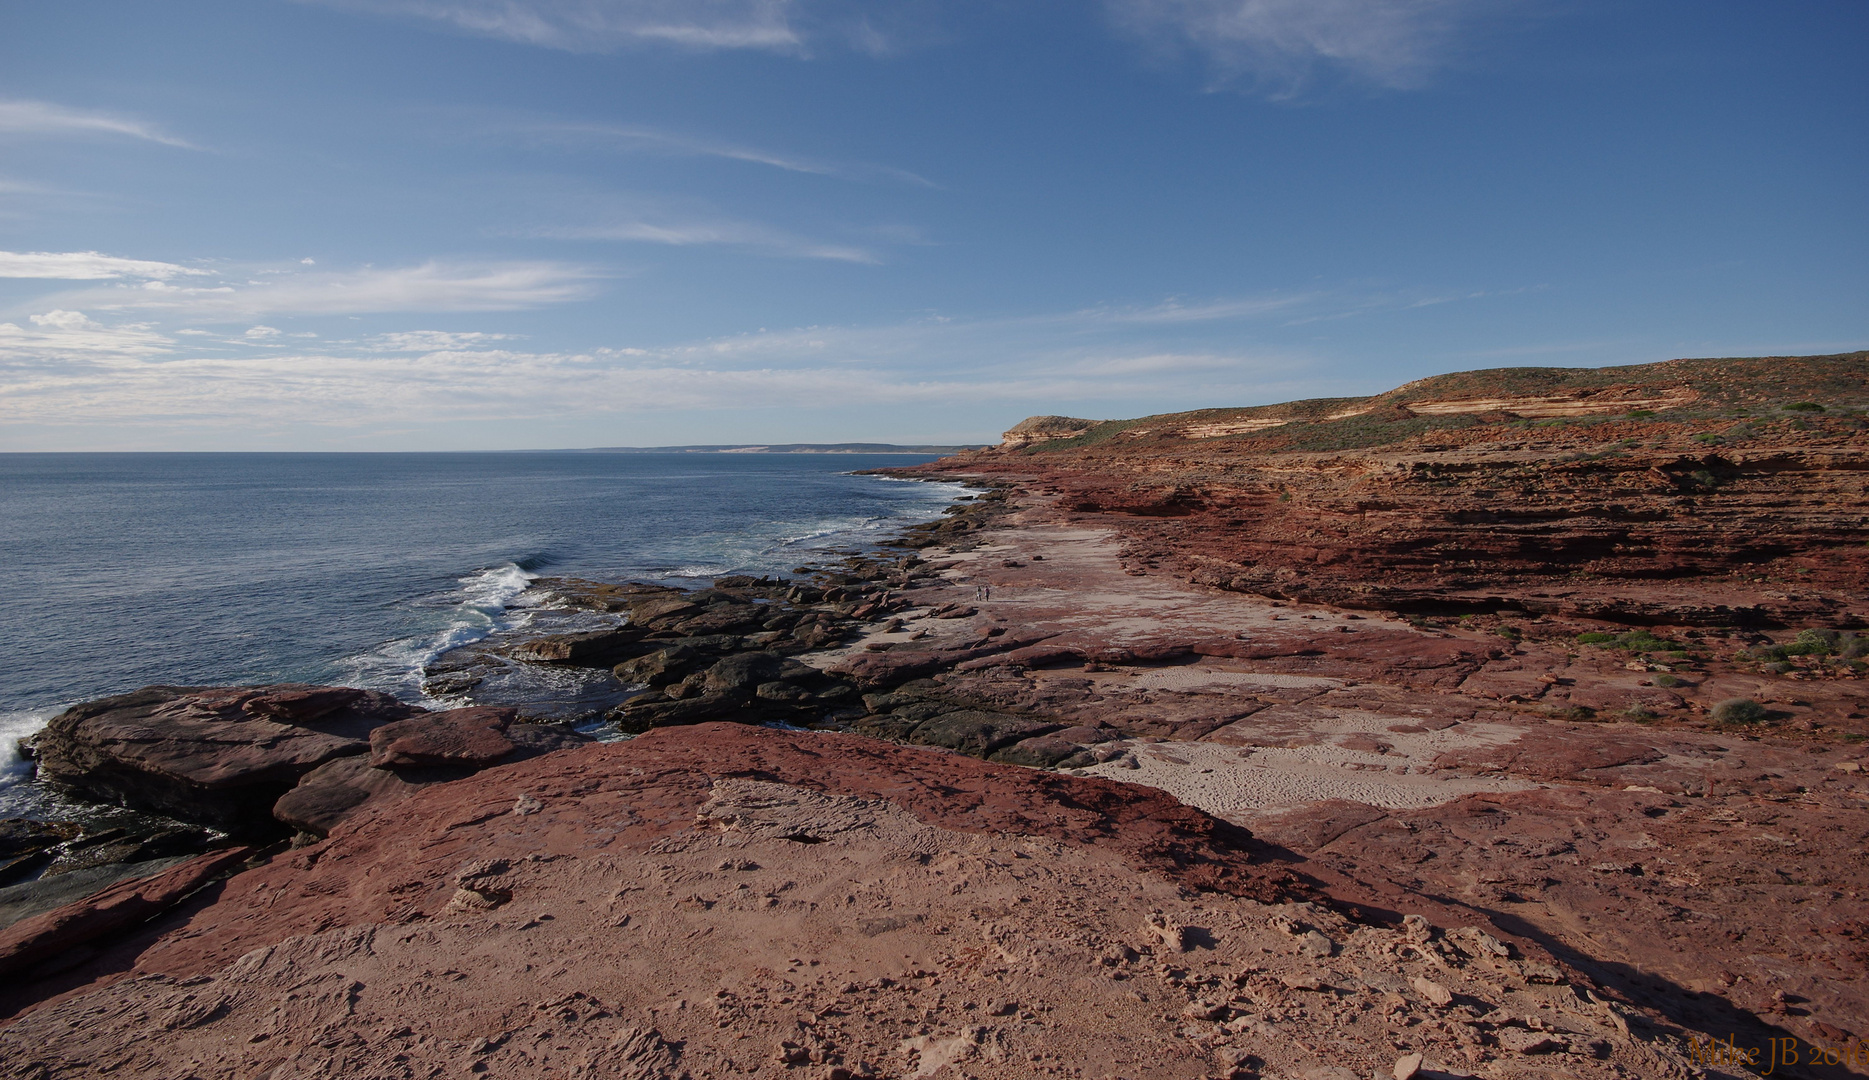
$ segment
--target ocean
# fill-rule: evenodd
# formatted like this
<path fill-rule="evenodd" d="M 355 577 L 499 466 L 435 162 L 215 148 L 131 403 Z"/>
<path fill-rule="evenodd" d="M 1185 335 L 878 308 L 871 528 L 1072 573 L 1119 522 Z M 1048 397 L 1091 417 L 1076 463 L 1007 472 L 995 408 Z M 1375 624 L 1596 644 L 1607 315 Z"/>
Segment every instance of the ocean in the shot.
<path fill-rule="evenodd" d="M 929 460 L 902 455 L 541 452 L 413 454 L 0 454 L 0 817 L 32 810 L 16 742 L 71 703 L 154 684 L 204 685 L 298 681 L 375 688 L 421 703 L 420 668 L 435 655 L 532 616 L 515 602 L 532 579 L 545 575 L 697 585 L 730 573 L 789 575 L 801 564 L 868 547 L 910 524 L 934 518 L 963 490 L 957 485 L 850 475 L 852 471 Z"/>

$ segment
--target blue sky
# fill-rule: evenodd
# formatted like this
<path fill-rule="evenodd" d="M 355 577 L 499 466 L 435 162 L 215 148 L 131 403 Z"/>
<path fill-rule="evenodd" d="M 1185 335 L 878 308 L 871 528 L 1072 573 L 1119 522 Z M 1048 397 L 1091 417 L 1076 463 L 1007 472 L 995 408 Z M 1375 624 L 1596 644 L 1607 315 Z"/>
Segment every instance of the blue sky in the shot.
<path fill-rule="evenodd" d="M 1827 352 L 1869 347 L 1869 4 L 1605 0 L 890 0 L 64 0 L 0 6 L 0 449 L 484 449 L 703 442 L 984 440 L 1036 412 L 1099 417 L 1376 392 L 1431 373 L 1507 365 L 1591 366 L 1697 356 Z"/>

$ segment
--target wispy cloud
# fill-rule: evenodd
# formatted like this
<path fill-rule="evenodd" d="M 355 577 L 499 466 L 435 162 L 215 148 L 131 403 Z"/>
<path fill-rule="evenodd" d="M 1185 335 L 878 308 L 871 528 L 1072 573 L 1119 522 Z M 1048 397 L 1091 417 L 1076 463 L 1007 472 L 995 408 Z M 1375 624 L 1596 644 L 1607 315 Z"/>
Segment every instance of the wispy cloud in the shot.
<path fill-rule="evenodd" d="M 873 163 L 827 161 L 707 138 L 665 131 L 646 126 L 535 119 L 522 119 L 489 124 L 490 130 L 550 143 L 604 146 L 629 151 L 680 156 L 711 157 L 766 166 L 790 172 L 860 181 L 883 180 L 933 188 L 933 182 L 908 170 Z"/>
<path fill-rule="evenodd" d="M 1261 317 L 1302 308 L 1326 299 L 1327 293 L 1303 293 L 1237 298 L 1191 303 L 1175 298 L 1147 307 L 1087 309 L 1076 314 L 1080 317 L 1118 323 L 1151 324 L 1189 323 Z"/>
<path fill-rule="evenodd" d="M 109 135 L 130 137 L 181 148 L 195 148 L 185 141 L 167 134 L 149 123 L 108 113 L 69 107 L 46 102 L 25 100 L 0 100 L 0 134 L 44 136 L 73 135 Z"/>
<path fill-rule="evenodd" d="M 76 311 L 55 309 L 27 318 L 24 326 L 11 322 L 0 322 L 0 361 L 12 366 L 42 367 L 74 360 L 109 366 L 140 361 L 170 351 L 171 341 L 145 324 L 131 324 L 114 327 L 106 326 Z"/>
<path fill-rule="evenodd" d="M 377 335 L 370 339 L 366 347 L 374 351 L 393 352 L 433 352 L 487 347 L 495 342 L 513 340 L 517 335 L 483 332 L 405 331 Z"/>
<path fill-rule="evenodd" d="M 95 252 L 28 252 L 20 253 L 0 251 L 0 278 L 68 280 L 94 280 L 136 278 L 165 281 L 174 277 L 207 275 L 210 271 L 164 262 L 123 258 Z"/>
<path fill-rule="evenodd" d="M 252 320 L 225 335 L 205 335 L 193 327 L 165 335 L 143 320 L 168 314 L 143 302 L 119 304 L 116 326 L 106 307 L 85 315 L 69 304 L 0 325 L 0 413 L 23 424 L 259 427 L 286 424 L 382 430 L 406 428 L 411 415 L 427 423 L 552 421 L 551 432 L 572 418 L 642 417 L 695 409 L 710 413 L 921 408 L 974 416 L 1023 411 L 1126 416 L 1206 405 L 1246 404 L 1369 389 L 1347 386 L 1307 346 L 1276 343 L 1294 313 L 1401 313 L 1409 305 L 1345 291 L 972 319 L 931 315 L 885 324 L 792 327 L 665 343 L 618 341 L 582 352 L 526 348 L 511 334 L 471 330 L 412 330 L 311 343 Z M 307 302 L 337 281 L 368 290 L 363 276 L 309 274 L 195 299 L 187 314 L 222 322 L 261 308 L 289 315 L 392 310 L 384 299 Z M 110 300 L 148 292 L 167 297 L 186 290 L 158 282 L 159 289 L 123 286 L 91 290 L 93 299 Z M 581 287 L 584 279 L 549 276 L 534 287 Z M 441 280 L 460 284 L 461 275 L 428 275 L 422 290 Z M 510 280 L 494 295 L 512 300 Z"/>
<path fill-rule="evenodd" d="M 1167 55 L 1194 55 L 1205 61 L 1216 84 L 1246 82 L 1276 97 L 1293 97 L 1323 73 L 1337 73 L 1390 89 L 1418 87 L 1452 57 L 1462 34 L 1477 18 L 1516 6 L 1512 0 L 1104 0 L 1113 25 Z"/>
<path fill-rule="evenodd" d="M 583 226 L 544 227 L 528 230 L 522 234 L 539 238 L 647 243 L 674 246 L 719 245 L 741 247 L 779 256 L 875 264 L 880 260 L 871 252 L 856 246 L 822 243 L 759 224 L 726 220 L 688 220 L 672 219 L 652 220 L 637 218 Z"/>
<path fill-rule="evenodd" d="M 237 284 L 173 284 L 159 279 L 63 294 L 51 300 L 77 310 L 157 312 L 204 320 L 236 321 L 274 315 L 339 315 L 402 312 L 494 312 L 540 307 L 588 298 L 598 274 L 588 268 L 564 263 L 532 261 L 464 264 L 430 262 L 410 267 L 284 273 Z"/>
<path fill-rule="evenodd" d="M 468 32 L 538 46 L 578 52 L 602 52 L 629 45 L 660 44 L 699 50 L 747 49 L 796 53 L 804 40 L 793 24 L 795 4 L 790 0 L 304 0 L 333 7 L 383 15 L 413 17 L 444 23 Z"/>

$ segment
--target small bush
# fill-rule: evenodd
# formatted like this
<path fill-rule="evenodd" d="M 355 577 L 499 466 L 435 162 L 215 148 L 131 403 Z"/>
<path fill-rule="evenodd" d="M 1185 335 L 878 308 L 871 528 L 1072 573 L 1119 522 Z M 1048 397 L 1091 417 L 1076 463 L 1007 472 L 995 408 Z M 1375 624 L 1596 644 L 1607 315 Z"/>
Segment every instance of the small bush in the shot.
<path fill-rule="evenodd" d="M 1632 409 L 1627 414 L 1628 418 L 1635 419 L 1644 419 L 1652 417 L 1656 415 L 1655 410 L 1643 409 Z"/>
<path fill-rule="evenodd" d="M 1576 641 L 1581 644 L 1596 645 L 1606 644 L 1616 641 L 1617 634 L 1603 632 L 1585 632 L 1577 636 Z"/>
<path fill-rule="evenodd" d="M 1718 703 L 1712 710 L 1712 719 L 1717 723 L 1725 725 L 1746 725 L 1762 723 L 1767 719 L 1767 711 L 1762 705 L 1748 698 L 1731 698 Z"/>
<path fill-rule="evenodd" d="M 1680 680 L 1675 676 L 1671 674 L 1660 674 L 1654 681 L 1657 686 L 1665 688 L 1672 688 L 1680 685 Z"/>
<path fill-rule="evenodd" d="M 1708 445 L 1718 444 L 1722 442 L 1722 436 L 1716 433 L 1710 432 L 1703 432 L 1692 436 L 1693 440 L 1700 443 Z"/>
<path fill-rule="evenodd" d="M 1812 413 L 1822 412 L 1826 411 L 1823 405 L 1813 402 L 1798 402 L 1783 406 L 1784 411 Z"/>
<path fill-rule="evenodd" d="M 1516 643 L 1522 640 L 1523 634 L 1518 626 L 1511 624 L 1502 624 L 1495 631 L 1497 635 L 1509 641 Z"/>

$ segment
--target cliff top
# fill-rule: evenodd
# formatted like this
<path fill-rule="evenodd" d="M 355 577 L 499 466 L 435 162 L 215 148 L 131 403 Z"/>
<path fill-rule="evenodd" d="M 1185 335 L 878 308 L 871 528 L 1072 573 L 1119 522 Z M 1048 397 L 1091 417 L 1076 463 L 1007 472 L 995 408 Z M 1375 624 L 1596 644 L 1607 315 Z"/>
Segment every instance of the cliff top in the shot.
<path fill-rule="evenodd" d="M 1048 451 L 1084 448 L 1119 440 L 1123 443 L 1226 439 L 1241 440 L 1258 450 L 1330 450 L 1380 446 L 1437 429 L 1469 427 L 1490 421 L 1559 426 L 1572 419 L 1630 418 L 1675 421 L 1853 414 L 1869 408 L 1869 350 L 1823 356 L 1683 359 L 1650 364 L 1597 368 L 1496 368 L 1433 376 L 1369 397 L 1310 399 L 1263 406 L 1207 409 L 1122 420 L 1091 421 L 1049 416 L 1030 418 L 1008 431 L 1000 451 Z"/>

